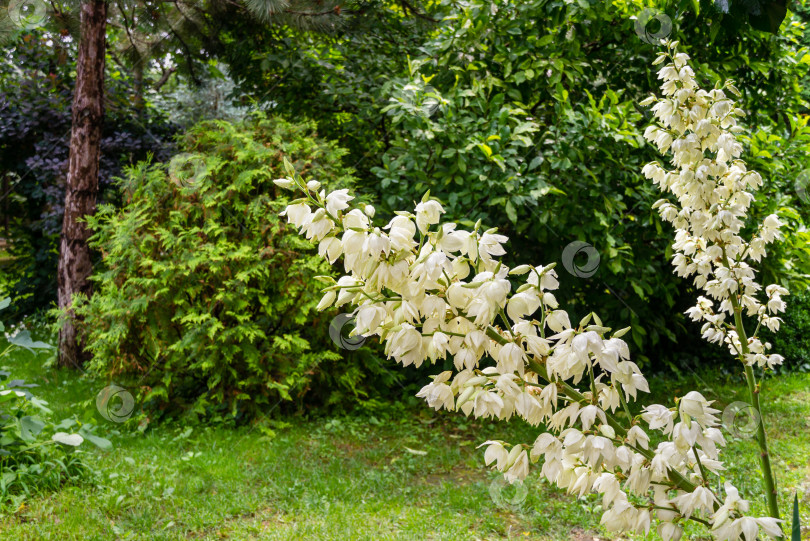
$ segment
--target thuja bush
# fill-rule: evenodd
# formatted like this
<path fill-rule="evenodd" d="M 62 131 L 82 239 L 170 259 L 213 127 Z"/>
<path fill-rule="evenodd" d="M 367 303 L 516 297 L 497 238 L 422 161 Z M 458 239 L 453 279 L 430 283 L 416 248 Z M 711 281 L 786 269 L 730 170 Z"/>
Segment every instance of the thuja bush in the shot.
<path fill-rule="evenodd" d="M 216 120 L 194 126 L 179 143 L 184 151 L 164 167 L 140 163 L 119 180 L 126 203 L 121 210 L 105 205 L 87 222 L 95 232 L 90 244 L 103 255 L 93 277 L 96 293 L 76 308 L 93 359 L 87 368 L 134 390 L 137 400 L 157 412 L 236 418 L 282 409 L 285 403 L 347 404 L 369 397 L 367 390 L 390 383 L 391 376 L 368 351 L 341 351 L 330 338 L 328 328 L 336 312 L 320 314 L 314 310 L 319 299 L 316 275 L 329 273 L 326 263 L 277 216 L 288 200 L 279 197 L 272 179 L 280 174 L 281 154 L 288 155 L 331 188 L 353 185 L 352 172 L 340 163 L 345 151 L 314 136 L 312 123 L 294 124 L 256 114 L 240 125 Z"/>
<path fill-rule="evenodd" d="M 560 285 L 554 265 L 520 265 L 511 269 L 504 264 L 506 237 L 477 223 L 468 231 L 453 223 L 441 223 L 444 206 L 426 194 L 412 212 L 399 212 L 383 229 L 374 226 L 345 189 L 330 192 L 306 183 L 289 163 L 287 177 L 276 180 L 277 185 L 304 193 L 283 212 L 332 264 L 341 258 L 347 274 L 333 281 L 330 277 L 320 307 L 356 305 L 356 335 L 379 335 L 387 354 L 405 366 L 451 358 L 455 368 L 438 373 L 418 394 L 436 409 L 460 410 L 467 415 L 505 420 L 517 417 L 543 429 L 533 442 L 486 441 L 484 459 L 511 481 L 524 479 L 534 466 L 547 480 L 574 495 L 599 494 L 603 504 L 601 523 L 610 531 L 647 534 L 654 525 L 665 541 L 681 539 L 686 523 L 701 524 L 714 539 L 754 541 L 759 535 L 783 538 L 776 486 L 759 399 L 761 386 L 754 369 L 768 372 L 784 360 L 759 338 L 761 328 L 778 333 L 788 291 L 778 284 L 760 285 L 756 270 L 781 233 L 782 222 L 775 213 L 754 221 L 747 216 L 763 178 L 743 162 L 738 120 L 745 115 L 732 98 L 740 94 L 731 82 L 719 83 L 711 90 L 700 89 L 686 54 L 677 50 L 677 42 L 669 42 L 653 63 L 659 65 L 662 98 L 650 97 L 641 103 L 652 106 L 654 124 L 645 129 L 644 138 L 669 157 L 669 163 L 650 162 L 641 170 L 664 197 L 652 206 L 676 229 L 671 259 L 677 276 L 690 279 L 700 295 L 686 315 L 701 326 L 702 338 L 725 347 L 745 375 L 757 424 L 756 436 L 768 516 L 752 516 L 750 503 L 725 474 L 720 454 L 725 442 L 717 409 L 698 391 L 690 391 L 670 405 L 650 404 L 638 408 L 635 403 L 650 388 L 623 338 L 631 328 L 615 331 L 592 312 L 574 323 L 555 297 Z M 798 524 L 794 523 L 794 539 L 800 538 Z"/>

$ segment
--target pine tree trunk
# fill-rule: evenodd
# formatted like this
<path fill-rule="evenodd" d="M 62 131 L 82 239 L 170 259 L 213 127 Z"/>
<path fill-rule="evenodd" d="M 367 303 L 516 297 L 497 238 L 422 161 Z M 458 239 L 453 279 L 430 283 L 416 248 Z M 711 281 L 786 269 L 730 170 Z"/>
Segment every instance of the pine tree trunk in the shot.
<path fill-rule="evenodd" d="M 72 124 L 69 161 L 58 269 L 58 304 L 60 308 L 68 310 L 68 317 L 59 333 L 59 365 L 79 367 L 87 357 L 69 311 L 73 294 L 80 293 L 91 295 L 92 288 L 89 278 L 92 268 L 90 249 L 87 242 L 90 232 L 80 219 L 95 212 L 98 183 L 101 135 L 103 120 L 104 75 L 107 7 L 105 0 L 83 0 L 81 4 L 81 33 L 77 64 L 77 74 L 72 107 Z"/>
<path fill-rule="evenodd" d="M 141 116 L 144 112 L 145 105 L 144 96 L 144 64 L 147 59 L 139 54 L 133 66 L 133 87 L 134 93 L 133 100 L 133 104 L 137 115 Z"/>

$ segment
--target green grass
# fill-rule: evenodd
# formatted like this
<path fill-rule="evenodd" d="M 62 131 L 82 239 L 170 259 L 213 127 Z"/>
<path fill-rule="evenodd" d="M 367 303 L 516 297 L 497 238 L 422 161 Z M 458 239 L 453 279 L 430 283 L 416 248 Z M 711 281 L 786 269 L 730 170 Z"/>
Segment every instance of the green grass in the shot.
<path fill-rule="evenodd" d="M 192 428 L 173 423 L 150 427 L 145 433 L 126 431 L 96 414 L 95 422 L 107 428 L 115 447 L 108 451 L 87 448 L 85 458 L 98 473 L 87 482 L 32 496 L 18 509 L 7 507 L 0 523 L 3 538 L 20 539 L 534 539 L 539 540 L 613 538 L 600 530 L 598 501 L 594 498 L 577 501 L 531 476 L 526 484 L 528 491 L 524 500 L 511 488 L 502 490 L 499 504 L 490 496 L 503 488 L 498 477 L 483 466 L 483 452 L 475 447 L 489 437 L 530 442 L 535 430 L 523 425 L 472 422 L 457 415 L 435 413 L 424 408 L 393 410 L 384 415 L 310 419 L 288 418 L 272 430 L 196 426 Z M 810 375 L 784 376 L 765 382 L 764 401 L 784 512 L 797 487 L 808 495 L 803 504 L 803 524 L 810 524 L 810 440 Z M 94 408 L 94 396 L 107 383 L 79 377 L 75 373 L 43 368 L 41 360 L 23 352 L 7 363 L 16 376 L 42 384 L 37 394 L 49 401 L 57 418 L 74 415 L 85 418 Z M 732 464 L 729 474 L 761 512 L 755 441 L 746 439 L 732 440 L 724 455 Z M 742 382 L 712 380 L 710 393 L 723 404 L 746 399 Z M 692 378 L 679 382 L 655 381 L 654 390 L 661 401 L 703 385 Z M 692 531 L 691 539 L 701 538 L 700 530 Z"/>

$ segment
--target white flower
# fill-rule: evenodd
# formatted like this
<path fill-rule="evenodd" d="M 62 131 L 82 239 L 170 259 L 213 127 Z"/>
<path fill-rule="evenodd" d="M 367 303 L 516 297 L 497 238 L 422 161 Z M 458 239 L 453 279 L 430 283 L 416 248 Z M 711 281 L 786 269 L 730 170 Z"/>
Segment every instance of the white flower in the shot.
<path fill-rule="evenodd" d="M 387 316 L 387 312 L 384 307 L 372 304 L 366 304 L 359 308 L 355 317 L 356 332 L 362 335 L 375 333 L 380 325 Z"/>
<path fill-rule="evenodd" d="M 492 256 L 500 256 L 506 253 L 502 245 L 504 243 L 508 241 L 508 238 L 502 235 L 486 233 L 480 237 L 478 244 L 478 255 L 483 260 L 491 259 Z"/>
<path fill-rule="evenodd" d="M 628 432 L 627 437 L 628 443 L 634 446 L 639 447 L 643 449 L 649 449 L 649 437 L 639 425 L 634 425 Z"/>
<path fill-rule="evenodd" d="M 783 532 L 779 524 L 783 521 L 770 517 L 760 517 L 755 519 L 756 522 L 761 529 L 768 535 L 774 539 L 778 539 L 783 537 Z"/>
<path fill-rule="evenodd" d="M 474 407 L 475 417 L 499 417 L 504 405 L 504 401 L 497 393 L 491 392 L 482 392 L 476 397 Z"/>
<path fill-rule="evenodd" d="M 512 458 L 513 453 L 517 450 L 517 456 L 511 461 L 512 463 L 504 473 L 504 477 L 506 481 L 511 483 L 517 480 L 522 480 L 527 477 L 529 470 L 529 463 L 527 451 L 515 445 L 510 453 L 509 458 Z"/>
<path fill-rule="evenodd" d="M 682 416 L 688 416 L 697 420 L 703 427 L 716 426 L 719 420 L 712 414 L 719 413 L 719 410 L 709 407 L 711 402 L 706 400 L 701 394 L 696 391 L 691 391 L 679 400 L 679 410 Z"/>
<path fill-rule="evenodd" d="M 502 373 L 519 371 L 522 375 L 525 355 L 522 348 L 513 343 L 508 343 L 501 348 L 497 358 L 499 365 L 499 371 Z"/>
<path fill-rule="evenodd" d="M 320 311 L 324 310 L 329 307 L 333 304 L 337 296 L 334 290 L 331 290 L 326 292 L 317 306 L 316 310 Z"/>
<path fill-rule="evenodd" d="M 683 528 L 677 524 L 669 522 L 659 524 L 657 531 L 664 541 L 679 541 L 683 534 Z"/>
<path fill-rule="evenodd" d="M 687 519 L 696 511 L 700 511 L 707 512 L 711 511 L 716 500 L 710 489 L 702 486 L 698 486 L 690 493 L 683 493 L 671 500 Z"/>
<path fill-rule="evenodd" d="M 295 184 L 293 180 L 288 178 L 279 178 L 281 179 L 276 179 L 272 182 L 276 185 L 284 189 L 289 189 L 295 186 Z"/>
<path fill-rule="evenodd" d="M 426 234 L 430 225 L 436 224 L 439 222 L 441 214 L 445 212 L 440 203 L 434 200 L 428 200 L 428 201 L 418 203 L 415 208 L 417 227 L 422 234 Z"/>
<path fill-rule="evenodd" d="M 584 430 L 589 430 L 598 415 L 600 422 L 604 424 L 607 423 L 604 411 L 593 405 L 589 405 L 581 409 L 579 414 L 583 429 Z"/>
<path fill-rule="evenodd" d="M 416 232 L 416 228 L 412 221 L 408 218 L 403 216 L 395 216 L 384 229 L 390 229 L 389 236 L 392 248 L 396 251 L 407 251 L 412 249 L 416 244 L 414 237 Z"/>
<path fill-rule="evenodd" d="M 425 386 L 418 392 L 416 396 L 422 398 L 426 398 L 428 405 L 438 410 L 443 407 L 448 410 L 454 409 L 454 395 L 450 386 L 446 383 L 453 374 L 449 371 L 445 371 L 435 377 L 431 383 Z"/>
<path fill-rule="evenodd" d="M 508 301 L 506 310 L 508 315 L 513 321 L 517 321 L 526 316 L 532 315 L 541 305 L 541 301 L 535 290 L 529 290 L 513 295 Z"/>
<path fill-rule="evenodd" d="M 310 207 L 304 203 L 297 203 L 299 204 L 288 205 L 280 214 L 288 218 L 288 222 L 293 224 L 297 227 L 302 227 L 310 218 L 312 214 Z"/>
<path fill-rule="evenodd" d="M 548 315 L 546 319 L 546 323 L 551 330 L 559 333 L 566 329 L 570 329 L 571 327 L 570 321 L 566 312 L 561 310 L 555 310 Z"/>
<path fill-rule="evenodd" d="M 487 447 L 484 456 L 485 464 L 490 465 L 494 462 L 498 470 L 506 469 L 509 452 L 503 446 L 502 442 L 489 440 L 478 446 L 479 448 L 486 445 Z"/>
<path fill-rule="evenodd" d="M 642 418 L 648 423 L 651 430 L 654 430 L 664 428 L 663 432 L 667 434 L 671 433 L 673 429 L 673 413 L 663 405 L 655 404 L 654 405 L 646 406 L 642 415 Z"/>
<path fill-rule="evenodd" d="M 342 189 L 331 192 L 326 198 L 326 211 L 333 216 L 337 216 L 338 211 L 348 208 L 348 202 L 355 198 L 352 196 L 348 195 L 348 189 Z"/>
<path fill-rule="evenodd" d="M 510 271 L 498 258 L 505 254 L 506 237 L 489 230 L 464 231 L 451 222 L 433 229 L 444 211 L 437 201 L 424 201 L 411 212 L 399 212 L 382 230 L 369 226 L 374 207 L 349 204 L 352 198 L 345 189 L 326 195 L 322 189 L 310 205 L 300 202 L 290 206 L 282 213 L 308 238 L 319 242 L 318 253 L 332 263 L 342 256 L 346 274 L 326 291 L 318 307 L 356 305 L 356 334 L 379 335 L 389 356 L 406 366 L 451 357 L 455 370 L 442 372 L 417 393 L 432 407 L 460 410 L 467 415 L 509 420 L 514 414 L 534 426 L 546 425 L 532 446 L 486 441 L 485 462 L 498 468 L 510 482 L 527 476 L 532 461 L 542 460 L 541 475 L 572 494 L 601 493 L 604 507 L 602 522 L 610 531 L 647 533 L 654 518 L 661 538 L 676 541 L 683 536 L 682 523 L 696 515 L 707 518 L 716 539 L 753 540 L 758 534 L 779 535 L 777 519 L 748 517 L 748 504 L 729 483 L 721 506 L 711 490 L 724 466 L 718 457 L 724 441 L 712 403 L 694 390 L 681 398 L 674 409 L 657 403 L 643 408 L 640 424 L 634 417 L 623 427 L 622 402 L 650 389 L 625 342 L 614 336 L 595 315 L 574 328 L 552 292 L 560 286 L 555 272 L 550 267 L 522 265 Z M 668 195 L 653 206 L 675 229 L 672 263 L 677 275 L 690 279 L 701 294 L 687 313 L 708 341 L 724 344 L 743 363 L 771 368 L 784 360 L 757 336 L 744 335 L 732 320 L 738 310 L 759 326 L 778 331 L 787 291 L 774 283 L 763 289 L 752 264 L 765 257 L 767 246 L 778 237 L 781 223 L 776 215 L 768 216 L 756 229 L 745 222 L 762 177 L 746 168 L 736 135 L 742 112 L 726 94 L 729 84 L 706 92 L 698 87 L 686 56 L 667 41 L 668 52 L 658 56 L 664 99 L 649 98 L 657 124 L 645 130 L 644 136 L 664 152 L 671 152 L 670 164 L 648 163 L 641 172 Z M 303 185 L 286 179 L 278 185 L 304 190 Z M 308 182 L 308 197 L 321 188 L 319 182 Z M 650 449 L 651 431 L 660 431 L 655 449 Z M 512 294 L 512 279 L 526 281 Z M 677 479 L 697 483 L 690 491 Z M 702 471 L 707 471 L 710 483 L 702 483 Z"/>
<path fill-rule="evenodd" d="M 343 245 L 340 240 L 335 237 L 326 237 L 319 243 L 319 247 L 318 249 L 319 255 L 328 261 L 332 264 L 338 259 L 342 253 Z"/>

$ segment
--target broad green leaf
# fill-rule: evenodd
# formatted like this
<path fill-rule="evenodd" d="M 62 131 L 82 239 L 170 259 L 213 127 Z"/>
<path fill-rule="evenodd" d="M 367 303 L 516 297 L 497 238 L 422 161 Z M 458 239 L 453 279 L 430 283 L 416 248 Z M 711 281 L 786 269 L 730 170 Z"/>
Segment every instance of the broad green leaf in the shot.
<path fill-rule="evenodd" d="M 513 206 L 512 201 L 508 201 L 505 207 L 506 214 L 512 223 L 517 223 L 517 212 L 514 205 Z"/>
<path fill-rule="evenodd" d="M 485 154 L 488 159 L 492 156 L 493 152 L 490 146 L 486 144 L 482 143 L 477 145 L 480 150 Z"/>
<path fill-rule="evenodd" d="M 45 423 L 35 417 L 29 416 L 25 416 L 20 419 L 20 432 L 23 439 L 27 441 L 33 441 L 36 437 L 45 427 Z"/>
<path fill-rule="evenodd" d="M 98 447 L 106 450 L 112 448 L 112 444 L 108 439 L 104 438 L 90 434 L 85 434 L 83 438 L 89 441 Z"/>
<path fill-rule="evenodd" d="M 28 330 L 20 331 L 16 336 L 8 338 L 8 342 L 32 352 L 36 349 L 51 349 L 54 347 L 41 341 L 33 341 Z"/>

